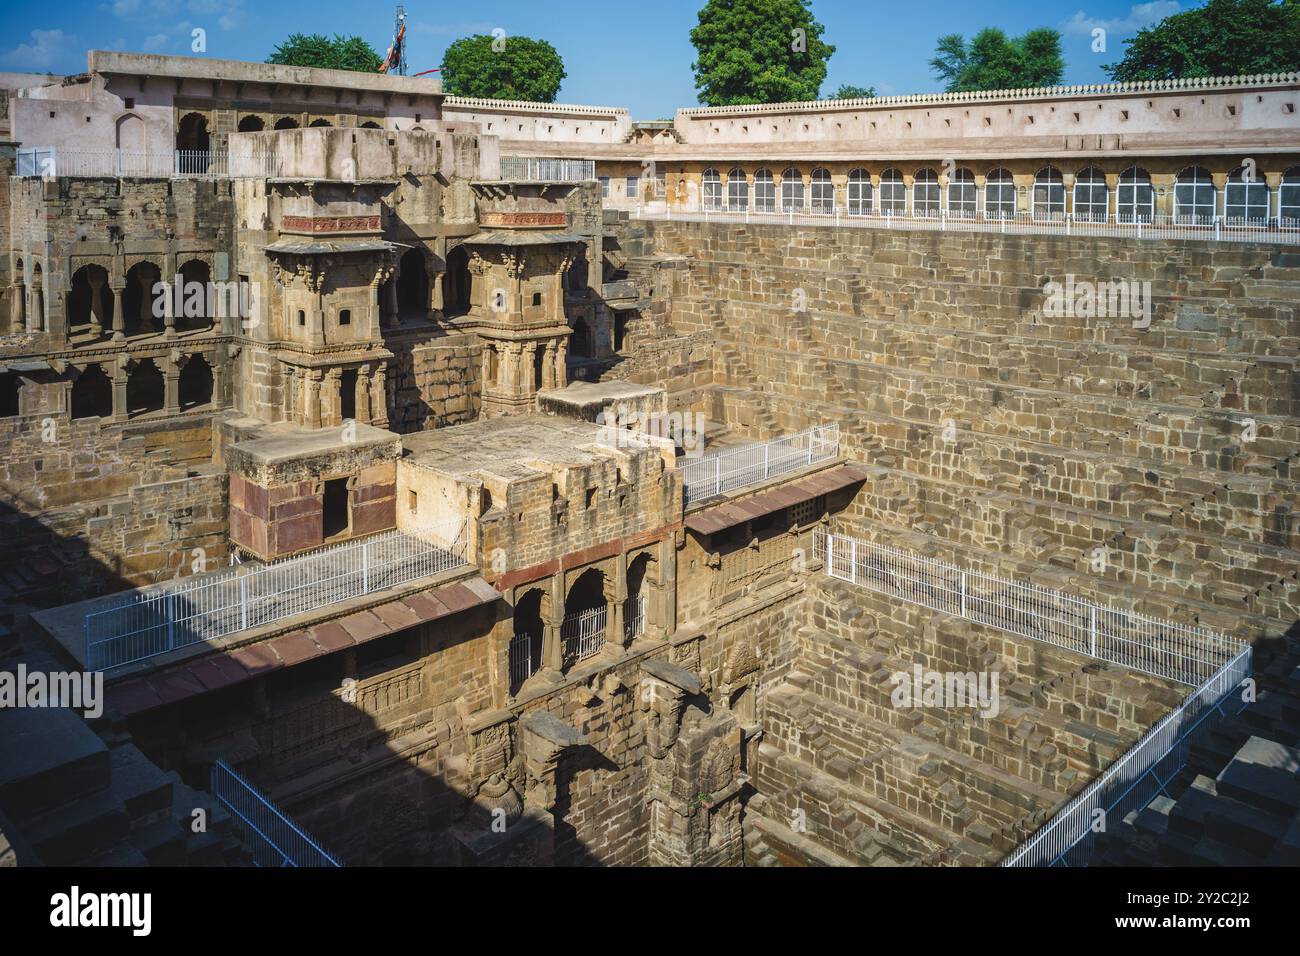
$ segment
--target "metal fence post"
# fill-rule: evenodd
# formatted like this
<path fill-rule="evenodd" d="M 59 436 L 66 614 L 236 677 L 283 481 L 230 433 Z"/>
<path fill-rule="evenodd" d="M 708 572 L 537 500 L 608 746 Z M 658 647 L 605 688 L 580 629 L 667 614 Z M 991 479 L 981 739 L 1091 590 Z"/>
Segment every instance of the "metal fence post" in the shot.
<path fill-rule="evenodd" d="M 722 456 L 717 456 L 715 459 L 715 494 L 720 494 L 721 490 L 720 461 Z"/>
<path fill-rule="evenodd" d="M 850 539 L 850 580 L 853 585 L 857 583 L 857 539 Z"/>
<path fill-rule="evenodd" d="M 362 550 L 362 577 L 363 593 L 369 593 L 369 563 L 368 561 L 369 541 L 363 543 Z"/>
<path fill-rule="evenodd" d="M 826 570 L 829 575 L 834 577 L 833 554 L 833 547 L 834 535 L 828 532 L 826 534 Z"/>
<path fill-rule="evenodd" d="M 240 594 L 241 616 L 241 630 L 247 630 L 249 623 L 247 588 L 247 575 L 240 575 Z"/>
<path fill-rule="evenodd" d="M 960 598 L 960 613 L 963 618 L 967 618 L 967 576 L 964 570 L 960 576 L 959 590 Z"/>
<path fill-rule="evenodd" d="M 1096 639 L 1097 635 L 1096 624 L 1096 613 L 1097 609 L 1095 605 L 1090 605 L 1090 652 L 1091 656 L 1096 657 Z"/>
<path fill-rule="evenodd" d="M 165 605 L 167 616 L 168 650 L 174 649 L 175 596 L 175 592 L 170 592 L 167 597 L 167 601 Z"/>
<path fill-rule="evenodd" d="M 763 472 L 765 481 L 769 476 L 769 460 L 770 444 L 764 444 L 763 448 L 764 454 L 764 467 Z"/>

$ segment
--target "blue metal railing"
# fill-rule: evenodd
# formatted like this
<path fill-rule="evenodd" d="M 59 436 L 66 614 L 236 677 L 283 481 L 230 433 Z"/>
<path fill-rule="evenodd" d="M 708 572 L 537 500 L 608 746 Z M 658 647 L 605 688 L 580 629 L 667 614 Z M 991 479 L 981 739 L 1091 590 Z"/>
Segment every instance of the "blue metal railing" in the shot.
<path fill-rule="evenodd" d="M 253 854 L 254 865 L 261 867 L 342 867 L 341 863 L 263 796 L 250 784 L 223 761 L 219 760 L 213 766 L 211 774 L 211 792 L 242 826 Z"/>

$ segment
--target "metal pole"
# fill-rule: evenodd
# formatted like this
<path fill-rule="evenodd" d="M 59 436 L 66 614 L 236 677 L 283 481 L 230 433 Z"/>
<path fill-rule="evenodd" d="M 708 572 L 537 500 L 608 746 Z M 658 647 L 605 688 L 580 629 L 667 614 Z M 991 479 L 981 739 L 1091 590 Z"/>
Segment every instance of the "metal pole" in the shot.
<path fill-rule="evenodd" d="M 721 483 L 720 474 L 720 455 L 715 458 L 715 494 L 720 494 L 721 490 L 720 483 Z"/>
<path fill-rule="evenodd" d="M 1093 657 L 1097 657 L 1096 644 L 1096 613 L 1097 609 L 1095 605 L 1090 605 L 1090 652 Z"/>
<path fill-rule="evenodd" d="M 963 618 L 967 618 L 967 576 L 964 570 L 960 576 L 960 613 Z"/>
<path fill-rule="evenodd" d="M 856 539 L 850 539 L 850 581 L 855 584 L 857 583 L 856 575 L 857 565 L 857 543 Z"/>

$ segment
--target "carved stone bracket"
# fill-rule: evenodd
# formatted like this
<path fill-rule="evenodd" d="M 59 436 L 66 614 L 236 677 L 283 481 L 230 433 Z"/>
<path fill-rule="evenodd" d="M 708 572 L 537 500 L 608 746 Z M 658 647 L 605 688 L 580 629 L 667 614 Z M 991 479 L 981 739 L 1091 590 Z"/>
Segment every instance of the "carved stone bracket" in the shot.
<path fill-rule="evenodd" d="M 645 676 L 639 698 L 639 706 L 647 718 L 646 741 L 652 756 L 656 759 L 664 758 L 676 742 L 680 733 L 682 718 L 688 698 L 700 694 L 701 682 L 695 675 L 684 669 L 662 660 L 648 659 L 641 664 Z"/>

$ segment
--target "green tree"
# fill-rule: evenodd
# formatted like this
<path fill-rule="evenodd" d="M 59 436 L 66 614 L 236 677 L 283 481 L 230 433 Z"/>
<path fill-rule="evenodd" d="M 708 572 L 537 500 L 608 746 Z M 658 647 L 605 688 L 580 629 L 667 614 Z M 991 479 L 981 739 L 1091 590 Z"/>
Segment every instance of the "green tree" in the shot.
<path fill-rule="evenodd" d="M 549 42 L 520 36 L 496 38 L 489 35 L 476 35 L 457 40 L 447 48 L 441 64 L 444 89 L 450 95 L 554 103 L 566 74 L 562 57 Z"/>
<path fill-rule="evenodd" d="M 874 98 L 876 94 L 874 87 L 863 87 L 847 84 L 843 84 L 831 98 L 839 100 L 848 99 L 865 99 Z"/>
<path fill-rule="evenodd" d="M 377 72 L 381 63 L 381 57 L 365 40 L 357 36 L 345 37 L 337 34 L 331 39 L 321 34 L 307 35 L 296 33 L 289 36 L 285 42 L 277 46 L 266 62 L 274 64 L 370 72 Z"/>
<path fill-rule="evenodd" d="M 1009 38 L 1001 29 L 987 28 L 978 33 L 968 44 L 960 34 L 949 34 L 939 38 L 935 57 L 931 59 L 930 65 L 939 79 L 946 83 L 946 92 L 960 92 L 1052 86 L 1060 82 L 1064 69 L 1060 32 L 1045 28 L 1032 30 L 1017 38 Z"/>
<path fill-rule="evenodd" d="M 824 26 L 813 18 L 809 0 L 709 0 L 698 16 L 698 24 L 689 35 L 697 51 L 697 60 L 692 66 L 700 102 L 708 106 L 735 105 L 816 99 L 827 72 L 827 62 L 836 49 L 822 40 Z"/>
<path fill-rule="evenodd" d="M 1128 48 L 1120 62 L 1104 67 L 1115 81 L 1139 81 L 1300 71 L 1300 2 L 1293 0 L 1277 3 L 1267 0 L 1210 0 L 1204 7 L 1172 15 L 1124 42 Z"/>

